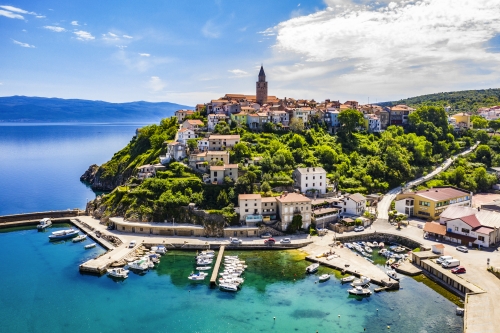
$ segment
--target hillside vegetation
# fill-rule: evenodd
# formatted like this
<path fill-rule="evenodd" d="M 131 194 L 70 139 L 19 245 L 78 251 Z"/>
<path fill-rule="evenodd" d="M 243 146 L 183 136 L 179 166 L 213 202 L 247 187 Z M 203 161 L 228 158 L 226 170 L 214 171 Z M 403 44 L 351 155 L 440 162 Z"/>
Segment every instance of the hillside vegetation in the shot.
<path fill-rule="evenodd" d="M 476 139 L 485 141 L 489 138 L 484 131 L 470 131 L 457 133 L 448 125 L 445 110 L 437 107 L 422 107 L 410 116 L 410 125 L 405 133 L 402 127 L 391 126 L 382 134 L 371 134 L 354 130 L 359 119 L 342 119 L 343 125 L 337 135 L 332 135 L 320 124 L 310 124 L 310 130 L 298 128 L 294 131 L 283 131 L 269 127 L 263 132 L 250 132 L 246 126 L 229 125 L 223 122 L 216 125 L 215 132 L 223 134 L 240 134 L 241 142 L 235 145 L 230 154 L 231 163 L 238 163 L 242 173 L 235 185 L 229 182 L 224 185 L 203 184 L 200 176 L 178 162 L 170 163 L 166 172 L 159 172 L 157 178 L 147 180 L 135 187 L 120 187 L 102 199 L 100 208 L 104 216 L 119 215 L 144 221 L 161 220 L 181 214 L 178 208 L 193 202 L 199 207 L 224 216 L 228 222 L 236 220 L 233 208 L 237 203 L 237 194 L 258 192 L 264 195 L 277 195 L 280 187 L 293 185 L 292 172 L 296 167 L 324 167 L 330 181 L 338 190 L 355 193 L 385 192 L 389 189 L 414 178 L 427 173 L 450 156 L 472 145 Z M 132 176 L 137 165 L 158 161 L 157 156 L 163 151 L 162 142 L 173 138 L 177 124 L 175 119 L 164 119 L 160 125 L 151 125 L 142 129 L 140 135 L 99 169 L 102 177 L 111 177 L 120 181 L 120 185 L 139 183 Z M 476 163 L 495 163 L 499 160 L 493 152 L 488 160 L 482 155 L 475 155 Z M 263 157 L 258 165 L 247 165 L 245 162 L 257 156 Z M 345 112 L 346 117 L 357 117 L 354 112 Z M 449 178 L 444 183 L 457 183 Z"/>
<path fill-rule="evenodd" d="M 405 104 L 410 106 L 417 107 L 424 105 L 431 105 L 445 107 L 450 106 L 453 112 L 475 112 L 479 108 L 500 105 L 500 89 L 469 90 L 452 92 L 445 92 L 420 96 L 388 102 L 378 104 L 382 106 L 391 106 L 399 104 Z"/>

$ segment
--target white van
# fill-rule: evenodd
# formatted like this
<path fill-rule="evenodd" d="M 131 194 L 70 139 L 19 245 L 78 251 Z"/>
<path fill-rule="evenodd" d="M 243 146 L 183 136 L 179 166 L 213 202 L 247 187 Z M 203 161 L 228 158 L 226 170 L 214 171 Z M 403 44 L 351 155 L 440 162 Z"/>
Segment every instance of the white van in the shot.
<path fill-rule="evenodd" d="M 457 259 L 451 259 L 442 263 L 442 267 L 445 268 L 449 268 L 456 267 L 460 265 L 460 261 Z"/>
<path fill-rule="evenodd" d="M 132 240 L 131 242 L 130 240 L 129 247 L 130 248 L 132 248 L 136 246 L 136 240 Z"/>
<path fill-rule="evenodd" d="M 436 263 L 440 264 L 448 260 L 450 260 L 454 258 L 451 256 L 440 256 L 436 261 Z"/>

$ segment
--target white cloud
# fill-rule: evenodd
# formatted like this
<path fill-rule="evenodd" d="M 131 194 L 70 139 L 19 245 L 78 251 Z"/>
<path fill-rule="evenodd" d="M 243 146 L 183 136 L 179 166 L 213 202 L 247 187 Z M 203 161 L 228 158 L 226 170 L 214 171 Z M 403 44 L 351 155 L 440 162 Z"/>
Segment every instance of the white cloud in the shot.
<path fill-rule="evenodd" d="M 13 13 L 8 11 L 2 10 L 0 10 L 0 16 L 2 16 L 14 19 L 23 19 L 25 18 L 21 15 Z"/>
<path fill-rule="evenodd" d="M 315 78 L 308 88 L 304 83 L 303 91 L 334 91 L 346 94 L 353 94 L 395 96 L 411 96 L 422 93 L 480 86 L 497 85 L 500 72 L 500 61 L 498 54 L 487 52 L 485 44 L 500 33 L 500 13 L 497 0 L 454 0 L 382 1 L 378 8 L 369 4 L 356 6 L 356 3 L 345 0 L 326 0 L 328 8 L 313 14 L 290 19 L 260 33 L 267 36 L 277 33 L 273 59 L 275 78 L 285 86 L 290 79 L 299 80 L 311 77 Z"/>
<path fill-rule="evenodd" d="M 47 16 L 41 15 L 37 15 L 34 17 L 39 18 L 44 18 Z"/>
<path fill-rule="evenodd" d="M 79 26 L 78 21 L 73 21 L 72 20 L 71 25 L 75 26 Z"/>
<path fill-rule="evenodd" d="M 124 38 L 131 39 L 134 37 L 127 35 L 123 35 L 122 37 Z"/>
<path fill-rule="evenodd" d="M 240 69 L 232 69 L 234 70 L 229 70 L 227 71 L 231 73 L 235 76 L 239 77 L 243 76 L 247 76 L 248 74 L 249 73 Z"/>
<path fill-rule="evenodd" d="M 140 56 L 145 57 L 150 57 L 150 54 L 146 53 L 139 53 Z"/>
<path fill-rule="evenodd" d="M 44 26 L 43 28 L 56 32 L 64 32 L 67 30 L 63 28 L 62 27 L 54 26 L 53 26 Z"/>
<path fill-rule="evenodd" d="M 204 36 L 210 38 L 218 38 L 220 35 L 221 34 L 220 27 L 216 25 L 213 21 L 214 20 L 208 20 L 202 28 L 202 30 L 201 31 Z"/>
<path fill-rule="evenodd" d="M 90 40 L 94 40 L 95 38 L 95 37 L 91 35 L 91 33 L 81 30 L 73 32 L 77 37 L 78 40 L 86 41 Z"/>
<path fill-rule="evenodd" d="M 117 35 L 111 32 L 109 32 L 105 34 L 102 34 L 102 38 L 107 41 L 119 41 L 120 39 L 121 38 Z"/>
<path fill-rule="evenodd" d="M 29 48 L 35 48 L 35 46 L 33 45 L 31 45 L 27 43 L 20 42 L 16 40 L 12 39 L 13 42 L 18 45 L 22 47 Z"/>
<path fill-rule="evenodd" d="M 122 50 L 128 47 L 124 45 L 116 45 L 116 47 L 120 48 Z"/>
<path fill-rule="evenodd" d="M 37 14 L 33 12 L 29 12 L 25 10 L 15 7 L 7 5 L 1 5 L 0 8 L 2 8 L 11 12 L 19 13 L 24 14 L 37 15 Z"/>
<path fill-rule="evenodd" d="M 162 90 L 167 85 L 157 76 L 152 76 L 149 81 L 149 85 L 150 89 L 154 92 L 158 92 Z"/>

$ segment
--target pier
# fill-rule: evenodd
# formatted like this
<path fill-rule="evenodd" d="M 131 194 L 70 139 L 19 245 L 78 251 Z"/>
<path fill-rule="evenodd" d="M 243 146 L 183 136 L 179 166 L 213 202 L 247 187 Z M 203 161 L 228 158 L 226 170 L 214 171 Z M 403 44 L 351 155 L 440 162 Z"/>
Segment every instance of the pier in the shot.
<path fill-rule="evenodd" d="M 223 245 L 221 245 L 219 251 L 217 259 L 213 270 L 212 275 L 210 279 L 210 285 L 213 286 L 216 284 L 218 274 L 220 267 L 220 265 L 224 255 L 225 246 Z"/>

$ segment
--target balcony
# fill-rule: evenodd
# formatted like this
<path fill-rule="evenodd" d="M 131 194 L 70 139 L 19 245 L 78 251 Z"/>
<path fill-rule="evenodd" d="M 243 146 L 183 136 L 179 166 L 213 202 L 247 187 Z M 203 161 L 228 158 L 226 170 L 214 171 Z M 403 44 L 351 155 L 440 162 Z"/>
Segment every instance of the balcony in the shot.
<path fill-rule="evenodd" d="M 247 215 L 245 218 L 245 222 L 248 226 L 248 224 L 252 224 L 260 222 L 264 221 L 263 220 L 263 216 L 261 215 Z"/>

